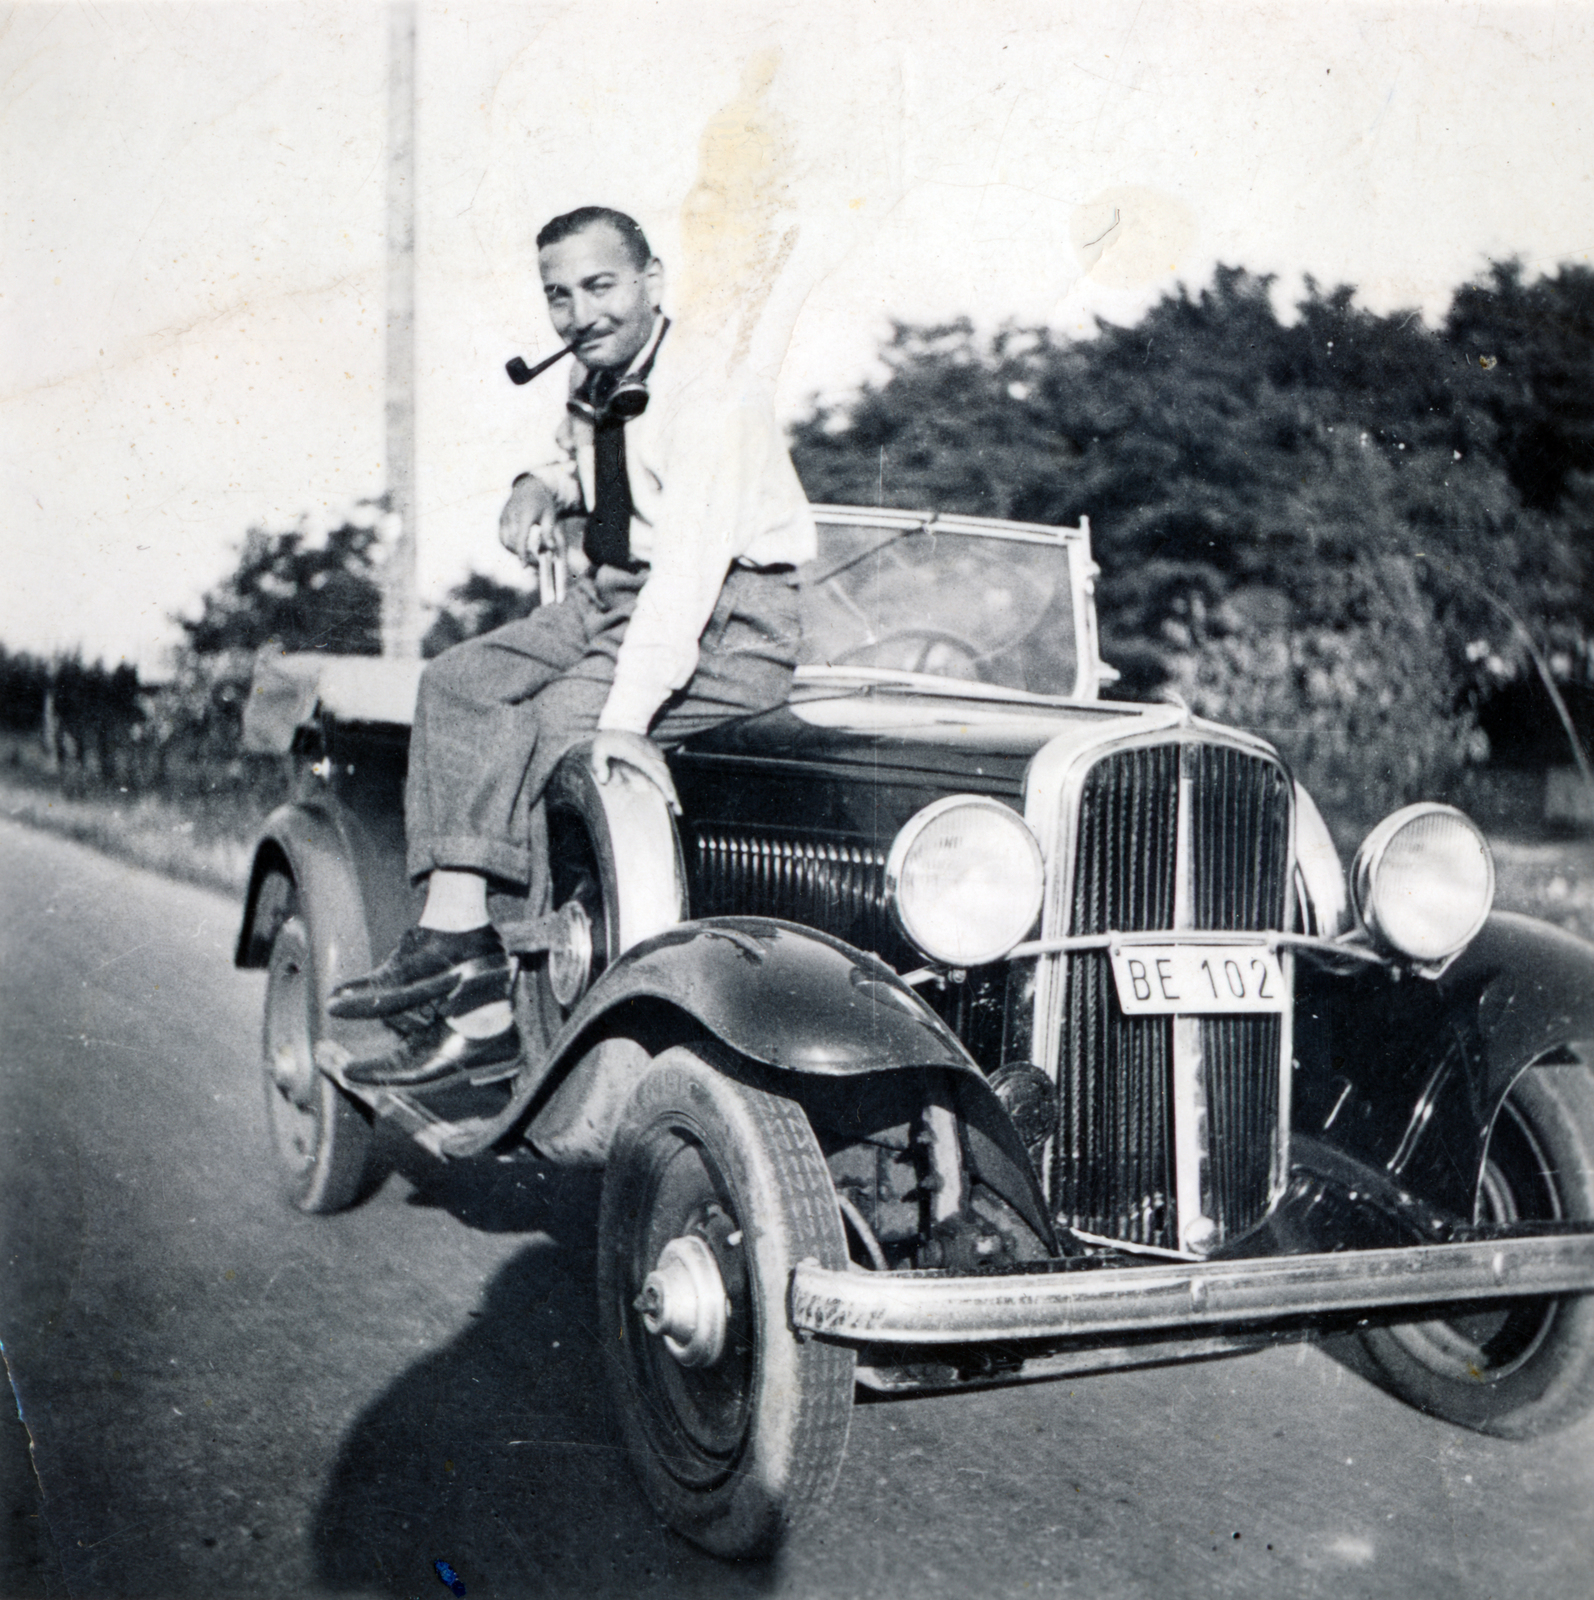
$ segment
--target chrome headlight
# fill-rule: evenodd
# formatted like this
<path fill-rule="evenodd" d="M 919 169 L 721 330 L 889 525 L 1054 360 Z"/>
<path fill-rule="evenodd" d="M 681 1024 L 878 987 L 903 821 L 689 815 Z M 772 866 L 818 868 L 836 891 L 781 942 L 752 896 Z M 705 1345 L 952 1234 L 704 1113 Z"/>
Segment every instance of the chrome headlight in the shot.
<path fill-rule="evenodd" d="M 1445 805 L 1426 803 L 1403 808 L 1381 822 L 1360 846 L 1351 870 L 1351 889 L 1356 911 L 1373 939 L 1387 949 L 1420 963 L 1444 962 L 1464 948 L 1479 931 L 1493 903 L 1494 867 L 1488 845 L 1479 829 L 1460 811 Z"/>
<path fill-rule="evenodd" d="M 886 863 L 886 891 L 892 914 L 904 935 L 930 959 L 951 967 L 968 968 L 999 959 L 1028 933 L 1040 908 L 1044 884 L 1044 865 L 1039 844 L 1021 817 L 1007 806 L 979 796 L 954 796 L 934 802 L 916 814 L 896 836 Z"/>

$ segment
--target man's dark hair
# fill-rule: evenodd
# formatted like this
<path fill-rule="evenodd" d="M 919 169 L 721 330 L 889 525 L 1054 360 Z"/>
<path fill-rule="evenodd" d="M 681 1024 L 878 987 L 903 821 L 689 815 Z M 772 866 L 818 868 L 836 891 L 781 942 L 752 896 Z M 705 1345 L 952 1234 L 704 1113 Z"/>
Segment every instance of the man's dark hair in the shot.
<path fill-rule="evenodd" d="M 633 263 L 639 269 L 645 267 L 652 258 L 652 251 L 645 236 L 636 221 L 625 213 L 604 206 L 585 206 L 553 218 L 541 229 L 536 238 L 536 246 L 540 250 L 600 224 L 609 226 L 620 236 Z"/>

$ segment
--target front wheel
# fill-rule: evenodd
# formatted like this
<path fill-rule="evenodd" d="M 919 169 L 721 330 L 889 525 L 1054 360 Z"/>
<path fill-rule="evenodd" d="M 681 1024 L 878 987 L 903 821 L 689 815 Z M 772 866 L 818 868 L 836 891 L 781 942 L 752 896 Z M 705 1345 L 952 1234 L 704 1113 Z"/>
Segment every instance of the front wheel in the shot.
<path fill-rule="evenodd" d="M 268 1122 L 287 1200 L 303 1212 L 324 1213 L 345 1209 L 358 1197 L 366 1173 L 373 1132 L 365 1110 L 315 1067 L 314 1050 L 323 1013 L 322 984 L 309 931 L 292 885 L 285 880 L 262 893 L 274 891 L 285 912 L 273 938 L 269 960 L 263 1032 L 263 1070 Z"/>
<path fill-rule="evenodd" d="M 1491 1302 L 1439 1318 L 1365 1330 L 1359 1337 L 1384 1386 L 1419 1409 L 1475 1431 L 1507 1438 L 1530 1438 L 1571 1424 L 1594 1406 L 1594 1294 Z M 1519 1079 L 1502 1106 L 1492 1131 L 1477 1200 L 1478 1222 L 1594 1221 L 1594 1074 L 1580 1067 L 1533 1069 Z"/>
<path fill-rule="evenodd" d="M 810 1256 L 831 1269 L 846 1268 L 847 1250 L 832 1181 L 803 1111 L 789 1099 L 735 1082 L 694 1049 L 666 1051 L 637 1086 L 616 1130 L 604 1179 L 599 1228 L 599 1322 L 610 1387 L 632 1463 L 652 1504 L 668 1524 L 713 1554 L 735 1558 L 770 1554 L 796 1524 L 826 1501 L 838 1472 L 849 1430 L 855 1359 L 852 1350 L 796 1337 L 786 1318 L 792 1268 Z"/>

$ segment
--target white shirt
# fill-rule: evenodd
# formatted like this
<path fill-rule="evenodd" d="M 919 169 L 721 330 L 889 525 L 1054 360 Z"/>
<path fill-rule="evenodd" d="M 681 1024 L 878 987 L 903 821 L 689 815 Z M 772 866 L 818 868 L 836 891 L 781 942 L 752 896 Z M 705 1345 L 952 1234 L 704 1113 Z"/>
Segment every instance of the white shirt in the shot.
<path fill-rule="evenodd" d="M 632 557 L 650 566 L 619 653 L 612 687 L 598 722 L 599 729 L 645 733 L 663 701 L 688 683 L 697 666 L 700 641 L 733 561 L 756 567 L 803 564 L 817 553 L 814 523 L 766 390 L 746 379 L 729 377 L 708 351 L 697 356 L 673 326 L 659 348 L 648 382 L 649 408 L 625 426 L 626 460 L 633 507 L 629 539 Z M 566 512 L 595 504 L 592 423 L 568 413 L 555 434 L 559 457 L 531 470 Z M 588 371 L 577 362 L 571 374 L 571 393 L 586 381 Z M 657 332 L 631 366 L 640 368 L 659 339 Z"/>

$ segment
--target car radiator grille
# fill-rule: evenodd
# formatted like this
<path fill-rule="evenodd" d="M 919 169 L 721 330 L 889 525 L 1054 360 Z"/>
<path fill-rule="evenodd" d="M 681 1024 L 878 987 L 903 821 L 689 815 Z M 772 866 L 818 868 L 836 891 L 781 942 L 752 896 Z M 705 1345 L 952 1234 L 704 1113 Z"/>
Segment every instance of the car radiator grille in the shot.
<path fill-rule="evenodd" d="M 693 829 L 690 857 L 690 902 L 694 916 L 743 914 L 776 917 L 814 927 L 894 962 L 906 946 L 891 922 L 885 898 L 885 854 L 871 847 L 806 837 L 785 830 L 709 827 Z"/>
<path fill-rule="evenodd" d="M 1109 753 L 1088 772 L 1081 793 L 1069 934 L 1174 928 L 1181 774 L 1189 784 L 1189 924 L 1201 929 L 1258 930 L 1284 926 L 1291 796 L 1288 779 L 1274 762 L 1220 745 L 1167 744 Z M 1048 1175 L 1059 1221 L 1087 1232 L 1164 1248 L 1177 1246 L 1172 1095 L 1174 1030 L 1172 1017 L 1125 1017 L 1118 1009 L 1108 954 L 1089 952 L 1066 957 L 1058 1075 L 1059 1121 Z M 1203 1210 L 1218 1224 L 1220 1241 L 1259 1221 L 1267 1206 L 1278 1139 L 1280 1019 L 1274 1016 L 1206 1017 L 1199 1022 L 1207 1104 L 1207 1157 Z"/>

